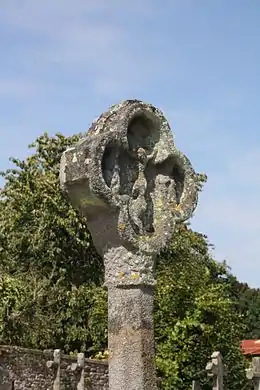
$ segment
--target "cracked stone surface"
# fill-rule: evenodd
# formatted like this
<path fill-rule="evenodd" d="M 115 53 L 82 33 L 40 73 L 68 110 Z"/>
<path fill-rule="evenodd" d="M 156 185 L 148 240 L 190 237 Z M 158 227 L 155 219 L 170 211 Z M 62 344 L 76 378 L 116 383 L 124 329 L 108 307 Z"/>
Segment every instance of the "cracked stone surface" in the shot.
<path fill-rule="evenodd" d="M 105 283 L 108 288 L 109 302 L 108 324 L 109 330 L 109 346 L 111 351 L 109 380 L 111 389 L 148 390 L 156 389 L 155 370 L 153 362 L 154 356 L 153 325 L 153 291 L 155 283 L 153 272 L 155 256 L 172 241 L 176 222 L 188 219 L 192 214 L 197 204 L 197 176 L 186 156 L 176 148 L 170 127 L 162 112 L 153 106 L 137 100 L 127 100 L 110 108 L 94 122 L 83 139 L 73 147 L 64 152 L 61 161 L 60 175 L 61 187 L 68 196 L 73 205 L 87 217 L 89 229 L 98 252 L 103 256 L 105 268 Z M 144 344 L 149 352 L 144 354 L 143 348 Z M 135 381 L 129 380 L 135 376 Z M 148 336 L 148 343 L 144 341 Z"/>

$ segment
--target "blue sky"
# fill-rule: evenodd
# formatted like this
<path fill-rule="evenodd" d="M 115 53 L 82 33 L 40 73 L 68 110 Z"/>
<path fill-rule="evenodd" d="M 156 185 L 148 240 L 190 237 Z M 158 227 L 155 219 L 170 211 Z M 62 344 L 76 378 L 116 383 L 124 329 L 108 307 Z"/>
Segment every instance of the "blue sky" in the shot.
<path fill-rule="evenodd" d="M 0 7 L 0 169 L 9 168 L 8 156 L 24 158 L 28 154 L 27 145 L 46 130 L 51 134 L 58 131 L 68 135 L 87 130 L 93 119 L 112 104 L 128 98 L 135 98 L 147 101 L 162 109 L 170 122 L 175 138 L 177 147 L 187 154 L 197 171 L 207 172 L 209 179 L 201 196 L 192 227 L 208 235 L 215 248 L 215 255 L 218 260 L 226 259 L 237 277 L 253 286 L 260 286 L 260 176 L 258 171 L 260 164 L 260 44 L 260 0 L 125 0 L 2 0 Z"/>

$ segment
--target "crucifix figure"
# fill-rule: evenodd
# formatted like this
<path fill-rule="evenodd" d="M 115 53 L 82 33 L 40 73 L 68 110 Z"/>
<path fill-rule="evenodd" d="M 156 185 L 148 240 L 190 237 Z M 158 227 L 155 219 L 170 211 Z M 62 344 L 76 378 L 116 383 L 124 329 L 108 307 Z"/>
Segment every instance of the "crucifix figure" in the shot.
<path fill-rule="evenodd" d="M 197 177 L 188 159 L 176 149 L 170 127 L 161 111 L 149 104 L 136 100 L 128 100 L 112 107 L 94 122 L 85 136 L 78 144 L 64 152 L 61 162 L 60 177 L 62 189 L 68 196 L 73 205 L 87 217 L 89 229 L 96 249 L 104 259 L 105 271 L 105 285 L 108 290 L 108 336 L 109 358 L 109 390 L 153 390 L 157 389 L 154 356 L 153 304 L 155 283 L 153 270 L 155 258 L 159 252 L 170 244 L 173 235 L 176 222 L 186 220 L 192 215 L 197 203 Z"/>

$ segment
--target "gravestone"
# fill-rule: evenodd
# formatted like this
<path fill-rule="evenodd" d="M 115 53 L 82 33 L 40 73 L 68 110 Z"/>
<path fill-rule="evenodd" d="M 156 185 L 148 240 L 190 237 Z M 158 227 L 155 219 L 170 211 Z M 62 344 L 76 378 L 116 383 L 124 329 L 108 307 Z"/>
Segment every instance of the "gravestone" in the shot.
<path fill-rule="evenodd" d="M 105 270 L 105 284 L 108 290 L 108 335 L 109 357 L 109 389 L 114 390 L 156 390 L 156 379 L 154 341 L 153 310 L 155 280 L 153 272 L 155 259 L 158 253 L 171 242 L 176 222 L 189 218 L 195 209 L 197 201 L 197 177 L 188 159 L 176 149 L 170 127 L 161 111 L 149 104 L 136 100 L 129 100 L 113 106 L 93 123 L 85 137 L 76 145 L 64 152 L 61 161 L 60 175 L 61 187 L 68 196 L 73 205 L 87 217 L 88 225 L 95 247 L 104 260 Z"/>

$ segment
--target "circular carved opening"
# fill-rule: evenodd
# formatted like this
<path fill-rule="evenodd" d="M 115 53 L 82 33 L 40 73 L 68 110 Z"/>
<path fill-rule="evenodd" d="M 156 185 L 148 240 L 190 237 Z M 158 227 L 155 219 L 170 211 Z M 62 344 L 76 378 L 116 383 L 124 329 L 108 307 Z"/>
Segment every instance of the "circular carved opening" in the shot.
<path fill-rule="evenodd" d="M 155 144 L 159 141 L 160 135 L 160 131 L 158 122 L 157 118 L 149 113 L 142 113 L 134 116 L 131 120 L 128 125 L 127 134 L 128 142 L 130 150 L 134 150 L 138 148 L 142 148 L 150 152 L 151 152 Z"/>
<path fill-rule="evenodd" d="M 184 171 L 179 162 L 176 162 L 173 168 L 172 175 L 171 175 L 175 182 L 176 188 L 175 187 L 176 193 L 176 201 L 178 205 L 180 202 L 183 191 L 184 185 L 185 176 Z"/>
<path fill-rule="evenodd" d="M 106 147 L 106 148 L 103 155 L 102 162 L 101 164 L 103 177 L 107 186 L 111 188 L 111 184 L 117 161 L 117 148 L 115 145 L 111 144 Z"/>
<path fill-rule="evenodd" d="M 156 165 L 156 175 L 160 175 L 165 177 L 164 184 L 166 188 L 170 187 L 172 183 L 172 180 L 174 180 L 175 186 L 175 191 L 176 203 L 179 204 L 183 192 L 185 177 L 185 173 L 183 168 L 180 162 L 177 158 L 173 157 L 169 157 L 164 161 Z"/>

